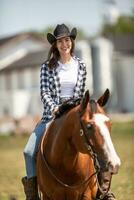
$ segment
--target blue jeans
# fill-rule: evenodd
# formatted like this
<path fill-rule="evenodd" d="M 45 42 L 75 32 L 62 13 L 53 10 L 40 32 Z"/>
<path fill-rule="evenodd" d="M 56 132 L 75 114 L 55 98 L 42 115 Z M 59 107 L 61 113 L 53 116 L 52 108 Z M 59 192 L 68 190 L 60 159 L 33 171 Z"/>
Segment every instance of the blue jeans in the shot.
<path fill-rule="evenodd" d="M 48 124 L 51 120 L 46 122 L 41 121 L 37 124 L 34 130 L 30 136 L 28 141 L 26 145 L 23 153 L 24 153 L 25 162 L 26 168 L 26 172 L 27 178 L 35 177 L 36 175 L 36 155 L 38 148 L 38 146 L 40 142 L 44 132 L 45 132 L 45 130 Z"/>

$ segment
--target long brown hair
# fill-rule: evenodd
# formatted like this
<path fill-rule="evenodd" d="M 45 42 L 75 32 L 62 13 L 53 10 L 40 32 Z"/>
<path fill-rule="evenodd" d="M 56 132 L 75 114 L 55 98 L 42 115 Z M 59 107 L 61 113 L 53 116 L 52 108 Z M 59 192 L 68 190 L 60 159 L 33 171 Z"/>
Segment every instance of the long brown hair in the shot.
<path fill-rule="evenodd" d="M 49 51 L 47 61 L 49 61 L 49 65 L 48 63 L 49 68 L 53 68 L 57 66 L 58 61 L 60 57 L 60 55 L 56 45 L 56 40 L 52 45 Z M 75 44 L 73 39 L 71 37 L 72 47 L 70 53 L 72 57 L 74 53 Z"/>

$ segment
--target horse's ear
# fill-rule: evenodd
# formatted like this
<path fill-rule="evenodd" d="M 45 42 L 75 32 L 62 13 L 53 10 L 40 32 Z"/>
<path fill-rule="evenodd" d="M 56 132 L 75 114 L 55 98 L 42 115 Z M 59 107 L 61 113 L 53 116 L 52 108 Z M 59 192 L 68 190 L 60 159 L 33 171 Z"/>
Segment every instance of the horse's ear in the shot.
<path fill-rule="evenodd" d="M 102 96 L 98 99 L 97 103 L 101 106 L 103 107 L 103 105 L 104 107 L 107 102 L 109 98 L 110 94 L 110 93 L 109 89 L 106 89 L 106 90 Z"/>
<path fill-rule="evenodd" d="M 87 90 L 84 95 L 81 102 L 80 109 L 82 111 L 86 109 L 84 108 L 86 108 L 90 98 L 89 91 L 90 90 Z"/>

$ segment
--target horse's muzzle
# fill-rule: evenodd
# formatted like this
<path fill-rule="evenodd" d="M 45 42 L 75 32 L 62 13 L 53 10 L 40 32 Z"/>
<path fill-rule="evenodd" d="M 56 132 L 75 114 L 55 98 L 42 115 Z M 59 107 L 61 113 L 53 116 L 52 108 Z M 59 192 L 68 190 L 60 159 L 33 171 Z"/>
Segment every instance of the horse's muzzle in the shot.
<path fill-rule="evenodd" d="M 118 158 L 118 161 L 117 159 L 115 163 L 111 162 L 108 163 L 108 171 L 112 173 L 113 174 L 117 174 L 120 166 L 121 164 L 120 158 Z"/>

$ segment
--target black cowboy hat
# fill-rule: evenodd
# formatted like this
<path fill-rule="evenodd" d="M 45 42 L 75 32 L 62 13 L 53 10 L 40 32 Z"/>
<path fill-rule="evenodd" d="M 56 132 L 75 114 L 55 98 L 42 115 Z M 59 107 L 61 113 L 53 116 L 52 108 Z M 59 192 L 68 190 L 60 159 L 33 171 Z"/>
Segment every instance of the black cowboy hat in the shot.
<path fill-rule="evenodd" d="M 68 27 L 64 24 L 58 25 L 60 24 L 58 24 L 55 29 L 53 33 L 54 34 L 48 33 L 47 35 L 47 39 L 50 44 L 52 44 L 58 39 L 65 37 L 70 37 L 74 39 L 75 40 L 77 33 L 77 29 L 75 28 L 72 29 L 71 32 L 70 32 Z"/>

